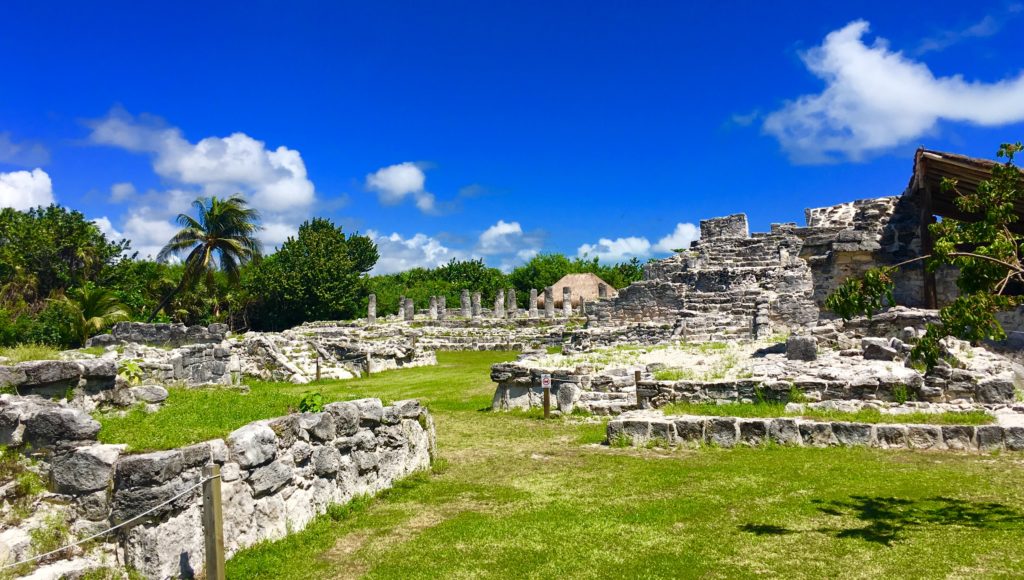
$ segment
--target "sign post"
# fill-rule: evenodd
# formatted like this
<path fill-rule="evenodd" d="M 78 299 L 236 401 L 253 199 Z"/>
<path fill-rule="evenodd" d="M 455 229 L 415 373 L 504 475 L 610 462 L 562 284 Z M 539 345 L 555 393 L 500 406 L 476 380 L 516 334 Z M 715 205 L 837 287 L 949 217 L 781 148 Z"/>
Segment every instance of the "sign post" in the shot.
<path fill-rule="evenodd" d="M 551 377 L 551 374 L 546 374 L 541 374 L 541 384 L 543 391 L 543 400 L 544 418 L 549 419 L 550 409 Z"/>

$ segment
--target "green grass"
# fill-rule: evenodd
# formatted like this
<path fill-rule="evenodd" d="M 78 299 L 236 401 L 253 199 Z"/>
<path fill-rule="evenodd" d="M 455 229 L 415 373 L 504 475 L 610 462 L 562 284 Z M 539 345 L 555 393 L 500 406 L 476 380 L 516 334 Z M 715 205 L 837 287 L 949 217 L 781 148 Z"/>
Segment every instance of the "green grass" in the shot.
<path fill-rule="evenodd" d="M 415 475 L 374 499 L 363 498 L 320 517 L 302 532 L 241 551 L 227 563 L 228 578 L 440 578 L 749 577 L 1010 577 L 1024 574 L 1024 485 L 1024 465 L 1019 454 L 981 455 L 842 448 L 633 449 L 594 445 L 604 437 L 604 424 L 588 418 L 568 417 L 544 421 L 537 412 L 495 413 L 486 411 L 494 389 L 487 376 L 489 363 L 512 358 L 508 353 L 439 353 L 439 368 L 382 373 L 370 379 L 319 385 L 327 397 L 375 395 L 390 401 L 420 395 L 429 402 L 437 425 L 439 455 L 433 472 Z M 272 413 L 274 405 L 295 405 L 307 385 L 261 385 L 247 396 L 268 401 L 232 419 L 244 423 L 251 416 Z M 189 421 L 172 400 L 163 411 Z"/>
<path fill-rule="evenodd" d="M 8 358 L 8 361 L 4 364 L 16 364 L 22 362 L 44 360 L 58 360 L 60 357 L 59 352 L 56 348 L 45 345 L 30 343 L 16 345 L 12 347 L 0 348 L 0 356 Z"/>
<path fill-rule="evenodd" d="M 96 356 L 101 356 L 106 352 L 106 348 L 99 346 L 80 348 L 77 352 L 88 354 Z"/>
<path fill-rule="evenodd" d="M 782 403 L 732 403 L 719 405 L 711 403 L 674 403 L 661 408 L 666 415 L 692 415 L 729 416 L 746 418 L 799 417 L 822 421 L 840 421 L 870 423 L 880 423 L 960 425 L 981 425 L 994 423 L 996 418 L 983 411 L 929 413 L 919 412 L 895 415 L 883 413 L 875 409 L 865 409 L 855 412 L 848 412 L 807 409 L 801 413 L 786 413 Z"/>

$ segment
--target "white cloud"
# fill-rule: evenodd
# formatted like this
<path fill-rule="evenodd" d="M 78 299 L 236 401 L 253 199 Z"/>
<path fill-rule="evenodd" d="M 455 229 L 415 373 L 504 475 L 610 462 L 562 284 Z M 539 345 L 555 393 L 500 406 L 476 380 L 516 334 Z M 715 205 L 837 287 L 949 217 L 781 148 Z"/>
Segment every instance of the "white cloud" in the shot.
<path fill-rule="evenodd" d="M 596 257 L 605 262 L 617 262 L 634 257 L 645 257 L 649 255 L 652 247 L 649 241 L 643 237 L 630 236 L 613 239 L 602 238 L 595 244 L 583 244 L 578 249 L 578 257 Z"/>
<path fill-rule="evenodd" d="M 695 225 L 691 223 L 678 223 L 672 233 L 662 238 L 652 247 L 655 252 L 670 253 L 677 249 L 688 249 L 693 241 L 699 239 L 699 228 Z"/>
<path fill-rule="evenodd" d="M 436 200 L 433 194 L 425 190 L 425 183 L 426 177 L 423 170 L 418 164 L 411 162 L 403 162 L 382 168 L 373 173 L 367 175 L 365 182 L 366 188 L 377 193 L 380 203 L 387 205 L 396 205 L 411 196 L 415 201 L 417 207 L 425 213 L 433 213 L 436 209 L 435 204 Z"/>
<path fill-rule="evenodd" d="M 133 184 L 129 182 L 123 182 L 119 183 L 116 183 L 111 186 L 111 193 L 110 200 L 113 202 L 120 202 L 130 198 L 136 194 L 136 190 Z"/>
<path fill-rule="evenodd" d="M 6 173 L 0 173 L 0 207 L 11 207 L 17 210 L 26 210 L 38 206 L 47 206 L 54 202 L 51 179 L 47 173 L 38 168 L 31 171 L 17 171 Z"/>
<path fill-rule="evenodd" d="M 195 143 L 188 141 L 179 128 L 168 126 L 157 118 L 146 115 L 135 117 L 123 111 L 114 110 L 104 118 L 91 122 L 90 140 L 95 144 L 108 145 L 152 156 L 154 173 L 180 186 L 164 192 L 152 192 L 137 197 L 130 182 L 115 184 L 111 190 L 111 199 L 116 202 L 133 196 L 136 207 L 130 219 L 144 219 L 155 225 L 158 220 L 164 220 L 159 232 L 173 231 L 174 226 L 166 221 L 181 213 L 190 211 L 190 203 L 201 194 L 223 196 L 241 193 L 263 216 L 264 229 L 259 236 L 267 246 L 277 245 L 296 232 L 298 224 L 309 216 L 317 199 L 300 152 L 283 146 L 271 150 L 265 143 L 240 132 L 224 137 L 207 137 Z M 127 220 L 122 228 L 142 255 L 156 255 L 147 250 L 156 240 L 139 232 L 144 239 L 135 239 Z M 169 236 L 159 242 L 165 244 Z"/>
<path fill-rule="evenodd" d="M 147 259 L 155 259 L 162 248 L 178 230 L 176 226 L 165 219 L 150 217 L 140 212 L 133 212 L 125 221 L 123 228 L 123 237 L 130 240 L 132 251 L 137 252 L 140 258 Z"/>
<path fill-rule="evenodd" d="M 867 46 L 862 39 L 870 26 L 866 21 L 858 20 L 827 35 L 822 45 L 803 53 L 802 59 L 809 70 L 827 84 L 821 93 L 801 96 L 765 118 L 762 129 L 777 139 L 794 162 L 820 163 L 842 158 L 858 160 L 869 154 L 910 142 L 934 130 L 939 120 L 957 121 L 987 126 L 995 126 L 1024 121 L 1024 74 L 993 83 L 966 81 L 962 75 L 936 77 L 926 65 L 891 50 L 882 38 Z"/>
<path fill-rule="evenodd" d="M 405 238 L 397 233 L 383 235 L 369 229 L 366 233 L 377 245 L 380 258 L 372 272 L 374 274 L 385 274 L 399 272 L 418 267 L 432 268 L 445 264 L 453 258 L 462 259 L 468 257 L 463 252 L 447 247 L 435 238 L 419 233 L 409 238 Z"/>
<path fill-rule="evenodd" d="M 508 222 L 499 219 L 499 221 L 485 230 L 479 237 L 479 243 L 478 248 L 480 253 L 487 254 L 507 253 L 515 250 L 515 246 L 523 238 L 523 231 L 520 223 L 516 221 Z"/>
<path fill-rule="evenodd" d="M 110 219 L 105 216 L 103 216 L 92 221 L 107 238 L 111 241 L 118 241 L 124 238 L 123 234 L 115 229 Z"/>
<path fill-rule="evenodd" d="M 979 20 L 961 29 L 940 31 L 936 34 L 921 41 L 914 53 L 919 55 L 935 51 L 940 51 L 966 40 L 974 38 L 985 38 L 997 34 L 1007 22 L 1019 14 L 1022 10 L 1022 4 L 1011 4 L 1005 12 L 997 17 L 990 14 L 986 15 Z"/>
<path fill-rule="evenodd" d="M 41 144 L 32 142 L 25 142 L 17 143 L 12 140 L 10 132 L 2 132 L 0 135 L 0 163 L 5 163 L 22 166 L 40 166 L 48 164 L 50 160 L 50 154 L 46 147 Z"/>

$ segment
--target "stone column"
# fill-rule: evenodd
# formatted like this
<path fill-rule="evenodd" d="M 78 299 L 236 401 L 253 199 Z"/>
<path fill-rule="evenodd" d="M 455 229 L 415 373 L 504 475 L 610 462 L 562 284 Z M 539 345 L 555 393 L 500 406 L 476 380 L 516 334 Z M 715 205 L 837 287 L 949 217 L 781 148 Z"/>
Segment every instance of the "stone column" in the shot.
<path fill-rule="evenodd" d="M 506 311 L 509 318 L 514 318 L 517 310 L 516 293 L 514 288 L 509 288 L 506 294 Z"/>
<path fill-rule="evenodd" d="M 404 309 L 404 319 L 407 321 L 413 321 L 415 312 L 413 299 L 409 298 L 405 298 Z"/>
<path fill-rule="evenodd" d="M 554 302 L 554 292 L 553 287 L 549 286 L 544 289 L 545 305 L 545 318 L 554 318 L 555 307 Z"/>
<path fill-rule="evenodd" d="M 461 316 L 465 318 L 470 318 L 472 314 L 470 298 L 470 294 L 468 290 L 463 289 L 460 296 Z"/>
<path fill-rule="evenodd" d="M 372 293 L 370 293 L 368 298 L 367 324 L 376 324 L 376 295 Z"/>
<path fill-rule="evenodd" d="M 529 308 L 529 318 L 538 318 L 538 294 L 536 289 L 530 289 Z"/>
<path fill-rule="evenodd" d="M 443 296 L 439 296 L 438 311 L 438 318 L 441 320 L 446 320 L 447 308 L 446 295 L 441 295 Z"/>
<path fill-rule="evenodd" d="M 493 314 L 495 318 L 505 318 L 504 302 L 504 298 L 505 298 L 503 289 L 498 289 L 496 295 L 494 305 L 494 309 Z"/>
<path fill-rule="evenodd" d="M 599 283 L 598 288 L 598 298 L 602 300 L 608 298 L 608 290 L 607 285 L 603 283 Z"/>
<path fill-rule="evenodd" d="M 568 318 L 572 315 L 572 292 L 570 287 L 566 286 L 567 287 L 563 287 L 563 307 L 562 307 L 564 315 Z"/>
<path fill-rule="evenodd" d="M 583 296 L 581 295 L 579 299 L 579 314 L 582 316 L 586 316 L 585 303 L 586 305 L 585 300 Z"/>
<path fill-rule="evenodd" d="M 471 310 L 473 318 L 480 318 L 482 309 L 481 304 L 481 292 L 474 292 L 472 295 Z"/>
<path fill-rule="evenodd" d="M 438 317 L 438 300 L 436 296 L 431 296 L 429 303 L 429 320 L 436 320 Z"/>
<path fill-rule="evenodd" d="M 404 295 L 401 295 L 399 298 L 397 308 L 397 313 L 396 313 L 399 318 L 404 318 L 405 301 L 406 299 Z"/>

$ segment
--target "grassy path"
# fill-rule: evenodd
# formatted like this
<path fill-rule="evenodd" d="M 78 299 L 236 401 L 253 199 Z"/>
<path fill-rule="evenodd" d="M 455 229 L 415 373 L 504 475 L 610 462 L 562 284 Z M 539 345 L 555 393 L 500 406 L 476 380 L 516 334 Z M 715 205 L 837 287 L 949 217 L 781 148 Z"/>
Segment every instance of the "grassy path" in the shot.
<path fill-rule="evenodd" d="M 385 373 L 367 380 L 331 383 L 321 386 L 329 399 L 376 395 L 391 400 L 415 396 L 423 397 L 436 417 L 440 458 L 436 473 L 414 476 L 375 500 L 361 501 L 323 517 L 301 533 L 244 551 L 228 562 L 229 578 L 258 578 L 641 577 L 742 577 L 758 575 L 798 577 L 851 577 L 1020 576 L 1024 568 L 1024 456 L 894 452 L 865 449 L 810 449 L 798 448 L 663 450 L 611 449 L 593 444 L 602 438 L 604 427 L 567 420 L 542 421 L 534 415 L 485 413 L 493 388 L 487 377 L 489 364 L 510 357 L 507 353 L 441 353 L 439 367 Z M 105 422 L 102 435 L 109 440 L 132 441 L 139 449 L 182 440 L 182 433 L 223 435 L 226 426 L 192 418 L 184 412 L 198 403 L 184 396 L 156 415 Z M 281 414 L 308 386 L 260 386 L 234 404 L 233 420 L 247 422 L 264 413 Z M 175 424 L 174 435 L 152 436 L 161 425 Z"/>

